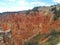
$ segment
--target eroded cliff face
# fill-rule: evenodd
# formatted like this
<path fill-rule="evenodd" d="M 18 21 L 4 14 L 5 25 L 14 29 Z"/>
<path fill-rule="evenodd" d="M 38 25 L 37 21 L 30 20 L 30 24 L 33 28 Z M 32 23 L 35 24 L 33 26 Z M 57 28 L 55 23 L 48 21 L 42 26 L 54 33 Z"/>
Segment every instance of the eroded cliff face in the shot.
<path fill-rule="evenodd" d="M 14 12 L 13 13 L 2 13 L 2 14 L 0 14 L 0 26 L 2 28 L 2 31 L 4 31 L 5 32 L 7 30 L 10 29 L 12 34 L 11 35 L 12 35 L 13 41 L 15 43 L 13 45 L 25 45 L 25 42 L 30 42 L 32 39 L 34 41 L 36 40 L 36 42 L 38 42 L 38 44 L 41 44 L 39 42 L 41 42 L 42 44 L 45 43 L 47 41 L 49 42 L 48 40 L 51 39 L 53 37 L 54 38 L 54 34 L 56 32 L 56 35 L 58 35 L 58 37 L 60 38 L 59 35 L 60 35 L 60 17 L 58 19 L 54 21 L 53 18 L 54 18 L 55 14 L 54 14 L 50 11 L 50 7 L 48 9 L 47 8 L 41 12 L 41 10 L 39 11 L 39 8 L 38 11 L 34 11 L 33 10 L 29 12 L 27 15 L 26 12 L 23 13 L 17 13 L 17 12 L 14 13 Z M 11 41 L 9 39 L 6 39 L 7 41 Z M 7 34 L 8 36 L 11 36 Z M 29 44 L 26 44 L 26 45 L 29 45 Z M 38 38 L 38 40 L 36 38 Z M 11 43 L 10 45 L 12 45 Z M 36 38 L 33 37 L 36 37 Z M 59 33 L 57 34 L 57 33 Z M 42 8 L 43 9 L 43 8 Z M 37 37 L 36 37 L 37 36 Z M 33 43 L 33 42 L 32 42 Z M 32 45 L 33 45 L 33 44 Z M 36 45 L 37 45 L 37 44 Z"/>

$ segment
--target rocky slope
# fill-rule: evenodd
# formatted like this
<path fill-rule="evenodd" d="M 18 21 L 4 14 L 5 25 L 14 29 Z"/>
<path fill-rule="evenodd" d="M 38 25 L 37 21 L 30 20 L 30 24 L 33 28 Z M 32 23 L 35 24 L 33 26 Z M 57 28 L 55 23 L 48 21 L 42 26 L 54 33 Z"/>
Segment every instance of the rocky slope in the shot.
<path fill-rule="evenodd" d="M 12 12 L 8 12 L 0 13 L 0 27 L 1 27 L 3 31 L 5 31 L 9 29 L 11 30 L 12 34 L 12 38 L 14 39 L 14 43 L 16 43 L 13 45 L 41 45 L 39 44 L 44 45 L 50 45 L 48 44 L 52 45 L 56 45 L 54 43 L 56 43 L 57 44 L 59 41 L 57 43 L 55 39 L 60 40 L 60 5 L 56 4 L 58 5 L 46 6 L 44 6 L 36 7 L 31 10 L 24 11 Z M 53 42 L 53 43 L 51 42 L 52 40 Z"/>

